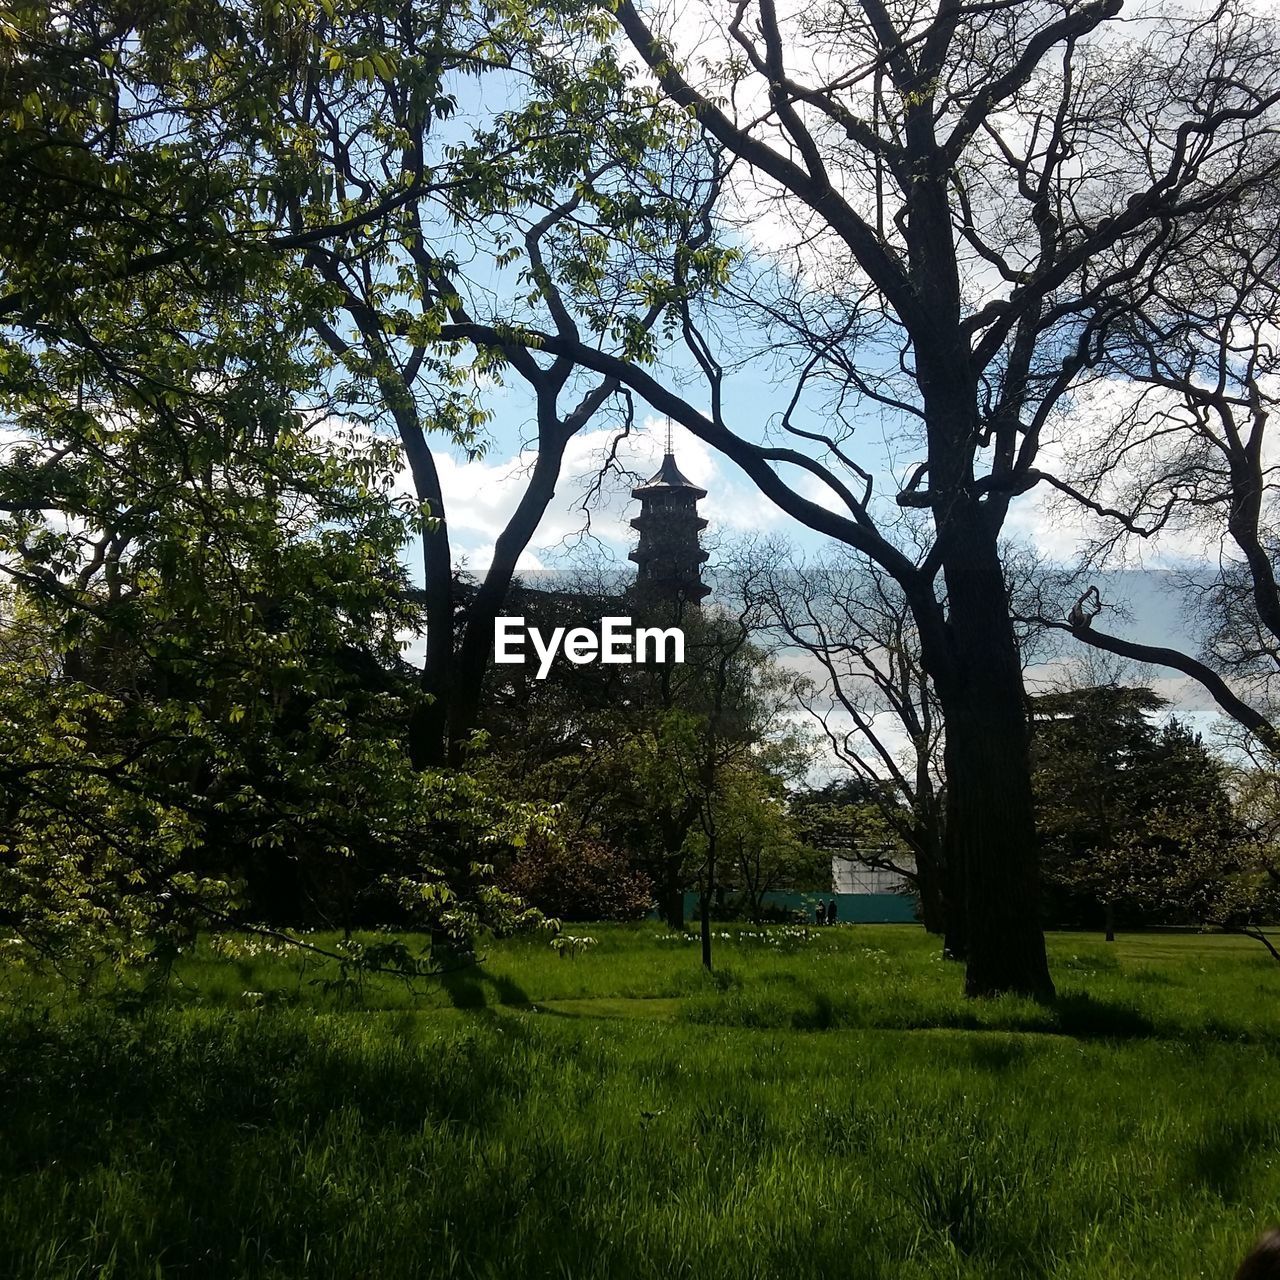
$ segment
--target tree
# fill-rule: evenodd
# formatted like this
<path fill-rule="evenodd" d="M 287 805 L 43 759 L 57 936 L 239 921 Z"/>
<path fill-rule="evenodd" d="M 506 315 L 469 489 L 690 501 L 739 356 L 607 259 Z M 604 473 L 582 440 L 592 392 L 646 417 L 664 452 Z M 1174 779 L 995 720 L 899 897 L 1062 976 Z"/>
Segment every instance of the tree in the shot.
<path fill-rule="evenodd" d="M 299 349 L 296 316 L 322 304 L 288 256 L 325 237 L 355 232 L 387 211 L 357 195 L 343 204 L 339 222 L 283 231 L 263 211 L 286 206 L 300 169 L 248 181 L 245 158 L 273 140 L 246 51 L 263 49 L 265 15 L 235 5 L 143 11 L 107 5 L 25 8 L 3 27 L 3 141 L 6 254 L 0 268 L 0 407 L 8 440 L 0 480 L 5 657 L 1 911 L 34 948 L 58 962 L 146 954 L 164 958 L 198 926 L 273 917 L 350 926 L 360 910 L 388 910 L 455 940 L 511 905 L 490 887 L 489 851 L 522 838 L 535 814 L 498 799 L 465 773 L 415 773 L 404 750 L 405 726 L 421 702 L 402 672 L 399 636 L 417 624 L 397 561 L 406 536 L 430 524 L 385 497 L 397 456 L 381 442 L 353 440 L 324 420 L 325 399 Z M 269 32 L 287 45 L 286 20 Z"/>
<path fill-rule="evenodd" d="M 277 281 L 277 315 L 308 324 L 324 363 L 335 410 L 393 430 L 401 440 L 417 499 L 432 518 L 421 525 L 426 618 L 423 689 L 412 735 L 418 763 L 458 762 L 475 722 L 492 627 L 518 560 L 555 492 L 566 445 L 598 413 L 629 424 L 631 399 L 616 384 L 563 360 L 541 361 L 521 344 L 499 340 L 469 361 L 437 337 L 443 319 L 493 319 L 495 285 L 503 326 L 526 315 L 625 354 L 643 348 L 671 300 L 644 297 L 643 281 L 684 272 L 693 283 L 720 270 L 700 222 L 706 165 L 680 144 L 674 114 L 642 98 L 605 44 L 569 76 L 568 54 L 589 44 L 604 20 L 570 6 L 407 9 L 398 3 L 260 6 L 249 0 L 141 12 L 105 0 L 67 14 L 54 5 L 24 9 L 12 33 L 16 50 L 0 101 L 14 127 L 0 155 L 12 176 L 0 320 L 105 359 L 95 306 L 104 307 L 114 365 L 123 367 L 134 340 L 143 352 L 159 330 L 153 311 L 131 305 L 144 281 L 160 296 L 233 298 L 267 273 Z M 492 564 L 462 610 L 451 593 L 454 569 L 436 442 L 481 452 L 488 411 L 476 391 L 515 375 L 532 402 L 534 459 L 525 493 L 497 542 Z M 481 107 L 488 85 L 514 105 L 504 112 Z M 579 303 L 576 323 L 559 297 L 571 277 Z M 458 98 L 471 99 L 468 124 L 457 125 Z"/>
<path fill-rule="evenodd" d="M 680 790 L 694 804 L 698 824 L 695 848 L 701 859 L 699 912 L 703 965 L 712 969 L 711 906 L 717 890 L 726 833 L 731 839 L 730 851 L 743 852 L 743 814 L 732 801 L 750 774 L 795 773 L 801 766 L 804 750 L 796 735 L 784 733 L 766 741 L 785 684 L 760 650 L 750 643 L 749 612 L 743 612 L 734 620 L 720 616 L 703 633 L 706 648 L 702 713 L 688 723 L 672 757 Z"/>
<path fill-rule="evenodd" d="M 796 698 L 821 728 L 829 753 L 864 786 L 859 800 L 878 808 L 890 839 L 862 843 L 861 850 L 879 846 L 880 852 L 865 854 L 870 863 L 903 874 L 919 893 L 924 924 L 933 933 L 946 933 L 945 953 L 956 958 L 964 957 L 963 912 L 947 910 L 947 902 L 958 898 L 960 885 L 948 885 L 944 849 L 945 782 L 942 773 L 942 713 L 921 661 L 919 640 L 910 608 L 897 585 L 878 567 L 847 552 L 830 555 L 814 566 L 769 548 L 746 573 L 741 590 L 760 607 L 767 633 L 783 648 L 807 655 L 814 672 L 795 681 Z"/>
<path fill-rule="evenodd" d="M 1038 918 L 1034 821 L 1021 671 L 997 546 L 1011 499 L 1041 483 L 1086 498 L 1040 462 L 1041 433 L 1064 414 L 1076 379 L 1094 363 L 1114 317 L 1133 307 L 1171 248 L 1200 239 L 1222 210 L 1251 197 L 1276 171 L 1272 134 L 1280 77 L 1264 28 L 1238 3 L 1221 6 L 1211 21 L 1159 10 L 1131 29 L 1115 25 L 1120 0 L 1073 5 L 1028 0 L 1008 6 L 828 4 L 782 16 L 770 0 L 737 6 L 727 28 L 711 21 L 724 50 L 687 57 L 673 16 L 620 3 L 617 23 L 668 101 L 691 113 L 730 166 L 765 192 L 763 209 L 742 182 L 718 206 L 723 219 L 758 224 L 764 211 L 795 235 L 718 295 L 738 311 L 727 342 L 746 337 L 746 315 L 768 332 L 758 351 L 774 371 L 792 364 L 794 391 L 777 425 L 794 447 L 762 442 L 727 387 L 750 351 L 717 352 L 716 298 L 680 303 L 681 336 L 705 385 L 697 401 L 651 371 L 547 331 L 524 335 L 532 347 L 614 377 L 729 456 L 785 511 L 880 564 L 908 598 L 946 723 L 947 861 L 961 876 L 969 934 L 966 988 L 971 995 L 1053 994 Z M 874 491 L 875 470 L 850 456 L 843 412 L 859 408 L 888 415 L 920 451 L 904 482 L 894 472 L 895 503 L 929 510 L 935 535 L 917 560 L 894 543 Z M 489 345 L 500 336 L 492 326 L 454 321 L 441 335 Z M 830 430 L 802 425 L 807 414 L 825 409 Z M 776 466 L 799 468 L 802 484 L 790 485 Z"/>
<path fill-rule="evenodd" d="M 34 952 L 70 973 L 112 958 L 167 960 L 201 928 L 310 922 L 348 930 L 359 921 L 399 919 L 463 944 L 478 925 L 512 919 L 510 900 L 491 890 L 490 850 L 522 840 L 538 814 L 499 799 L 470 776 L 413 770 L 403 744 L 416 693 L 400 667 L 400 633 L 414 623 L 396 556 L 411 528 L 382 489 L 392 455 L 310 433 L 285 388 L 271 401 L 251 372 L 231 391 L 159 412 L 88 405 L 79 448 L 62 438 L 40 439 L 41 419 L 22 420 L 30 436 L 8 456 L 13 475 L 38 484 L 0 524 L 0 546 L 10 583 L 3 595 L 5 657 L 0 702 L 0 913 Z"/>
<path fill-rule="evenodd" d="M 1202 684 L 1253 747 L 1273 756 L 1280 749 L 1273 686 L 1280 663 L 1280 590 L 1273 572 L 1278 533 L 1267 430 L 1275 399 L 1277 364 L 1273 329 L 1277 311 L 1275 189 L 1263 188 L 1225 209 L 1215 223 L 1170 254 L 1140 304 L 1113 322 L 1111 340 L 1099 354 L 1096 377 L 1104 390 L 1122 380 L 1125 394 L 1095 397 L 1089 408 L 1094 427 L 1075 457 L 1075 482 L 1089 495 L 1094 513 L 1095 554 L 1172 531 L 1197 537 L 1217 563 L 1217 572 L 1192 583 L 1191 594 L 1201 621 L 1202 653 L 1129 641 L 1094 624 L 1105 605 L 1095 585 L 1080 598 L 1070 618 L 1049 620 L 1093 648 L 1179 670 Z"/>
<path fill-rule="evenodd" d="M 808 791 L 803 790 L 793 797 L 791 809 L 803 840 L 821 850 L 827 859 L 839 858 L 901 877 L 918 896 L 923 922 L 929 927 L 930 904 L 925 898 L 912 849 L 902 834 L 910 827 L 910 814 L 894 814 L 895 797 L 885 785 L 858 777 L 838 780 Z M 939 932 L 937 924 L 929 931 Z"/>
<path fill-rule="evenodd" d="M 496 618 L 522 555 L 555 493 L 571 438 L 599 416 L 630 429 L 631 401 L 614 378 L 593 373 L 564 356 L 546 360 L 508 334 L 526 324 L 547 325 L 567 339 L 595 341 L 614 358 L 644 350 L 681 288 L 655 298 L 643 282 L 687 273 L 692 283 L 718 271 L 719 257 L 704 249 L 705 166 L 680 145 L 676 117 L 647 100 L 607 43 L 594 44 L 583 67 L 572 63 L 601 19 L 565 6 L 490 8 L 479 14 L 459 5 L 409 8 L 396 2 L 343 5 L 316 20 L 319 39 L 296 66 L 280 51 L 267 51 L 264 80 L 283 125 L 262 167 L 268 177 L 294 173 L 305 154 L 306 176 L 279 205 L 279 215 L 295 236 L 311 226 L 340 225 L 352 199 L 380 203 L 385 215 L 360 232 L 313 238 L 299 257 L 325 304 L 310 308 L 309 322 L 329 362 L 340 408 L 376 426 L 390 425 L 402 443 L 416 496 L 433 518 L 421 533 L 426 625 L 422 707 L 412 737 L 419 763 L 457 762 L 479 720 L 481 694 Z M 530 470 L 515 510 L 496 539 L 491 562 L 461 601 L 452 593 L 456 574 L 438 456 L 440 445 L 462 446 L 478 458 L 491 411 L 479 389 L 515 380 L 531 403 Z M 468 359 L 440 334 L 445 322 L 492 324 L 496 338 Z M 483 98 L 523 84 L 508 111 L 488 111 Z M 458 128 L 459 99 L 468 99 L 469 121 Z M 579 305 L 575 316 L 562 295 L 571 288 Z"/>
<path fill-rule="evenodd" d="M 601 821 L 628 827 L 630 841 L 650 863 L 662 910 L 671 928 L 683 927 L 683 892 L 691 881 L 699 887 L 703 963 L 711 968 L 710 906 L 716 895 L 721 866 L 723 825 L 729 811 L 727 789 L 743 782 L 745 775 L 795 776 L 805 756 L 804 742 L 779 719 L 788 695 L 788 682 L 751 639 L 750 619 L 744 614 L 734 617 L 712 610 L 685 614 L 686 662 L 683 668 L 653 669 L 648 697 L 638 697 L 614 723 L 615 746 L 597 752 L 597 764 L 610 776 L 626 778 L 622 795 L 601 806 Z"/>
<path fill-rule="evenodd" d="M 753 640 L 753 618 L 716 607 L 697 609 L 604 582 L 589 575 L 578 592 L 559 580 L 555 590 L 521 590 L 511 605 L 546 634 L 554 626 L 579 625 L 603 616 L 631 613 L 639 624 L 680 625 L 685 638 L 683 663 L 619 665 L 556 663 L 544 679 L 535 679 L 527 666 L 495 666 L 489 673 L 482 719 L 497 765 L 522 795 L 547 798 L 561 807 L 561 826 L 624 851 L 653 883 L 662 916 L 671 928 L 683 928 L 685 890 L 696 882 L 708 899 L 714 896 L 725 859 L 751 856 L 750 832 L 734 823 L 728 789 L 737 788 L 760 835 L 778 820 L 776 792 L 803 768 L 807 750 L 802 736 L 783 718 L 791 684 Z M 726 823 L 733 829 L 727 854 L 721 840 Z M 755 874 L 763 875 L 766 860 L 760 851 Z"/>
<path fill-rule="evenodd" d="M 1202 923 L 1207 917 L 1207 904 L 1221 891 L 1242 836 L 1225 783 L 1225 769 L 1204 747 L 1199 737 L 1174 720 L 1158 727 L 1148 718 L 1168 703 L 1148 688 L 1109 685 L 1042 694 L 1033 699 L 1037 801 L 1048 881 L 1068 898 L 1057 910 L 1102 910 L 1108 941 L 1113 941 L 1117 909 L 1154 921 Z M 1220 869 L 1206 877 L 1203 850 L 1218 850 Z M 1177 884 L 1181 899 L 1170 888 Z"/>
<path fill-rule="evenodd" d="M 528 842 L 514 857 L 502 881 L 517 897 L 556 919 L 568 921 L 633 920 L 645 917 L 652 904 L 652 886 L 647 876 L 629 865 L 624 854 L 586 836 L 565 840 L 542 836 Z"/>
<path fill-rule="evenodd" d="M 752 921 L 764 920 L 766 894 L 785 888 L 811 889 L 817 885 L 824 886 L 830 872 L 826 856 L 803 841 L 800 823 L 788 804 L 782 777 L 750 766 L 730 769 L 720 781 L 715 803 L 717 807 L 716 826 L 723 867 L 720 880 L 737 888 Z"/>

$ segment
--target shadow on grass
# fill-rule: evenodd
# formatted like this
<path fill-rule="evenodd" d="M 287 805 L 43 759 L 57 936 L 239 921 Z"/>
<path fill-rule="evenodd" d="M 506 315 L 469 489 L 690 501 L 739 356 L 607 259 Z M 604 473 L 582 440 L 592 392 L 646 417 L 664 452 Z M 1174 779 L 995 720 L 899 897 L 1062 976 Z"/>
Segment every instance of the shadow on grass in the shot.
<path fill-rule="evenodd" d="M 523 1029 L 513 1025 L 495 1042 L 482 1026 L 423 1037 L 421 1022 L 275 1012 L 268 1017 L 162 1011 L 140 1019 L 113 1018 L 92 1009 L 33 1025 L 11 1018 L 0 1021 L 0 1176 L 56 1169 L 79 1170 L 112 1163 L 123 1153 L 131 1159 L 144 1150 L 169 1151 L 179 1140 L 209 1163 L 221 1156 L 232 1164 L 234 1152 L 257 1135 L 293 1136 L 318 1132 L 332 1124 L 354 1124 L 361 1130 L 419 1134 L 426 1124 L 484 1130 L 510 1098 L 519 1096 L 532 1082 L 530 1063 L 509 1051 Z"/>
<path fill-rule="evenodd" d="M 799 1031 L 821 1031 L 835 1028 L 841 1026 L 841 1020 L 833 1002 L 829 996 L 824 993 L 817 993 L 813 998 L 811 1007 L 793 1012 L 791 1019 L 792 1028 Z"/>
<path fill-rule="evenodd" d="M 488 1007 L 492 1004 L 528 1008 L 531 1002 L 523 988 L 509 976 L 493 975 L 481 965 L 474 965 L 443 974 L 441 984 L 454 1008 L 464 1010 L 474 1010 Z"/>
<path fill-rule="evenodd" d="M 1120 1041 L 1143 1040 L 1249 1044 L 1280 1050 L 1280 1037 L 1266 1027 L 1231 1025 L 1212 1019 L 1183 1025 L 1150 1015 L 1134 1003 L 1080 991 L 1063 992 L 1054 1001 L 1039 1005 L 1024 1002 L 1006 1006 L 1000 1002 L 962 1001 L 944 1006 L 906 1002 L 884 1009 L 845 993 L 812 991 L 797 998 L 720 1000 L 710 996 L 683 1001 L 677 1019 L 694 1024 L 752 1030 L 787 1030 L 812 1033 L 837 1031 L 944 1032 L 997 1036 L 1040 1035 L 1065 1037 L 1083 1041 Z"/>
<path fill-rule="evenodd" d="M 1075 1038 L 1127 1039 L 1152 1038 L 1160 1034 L 1159 1029 L 1148 1017 L 1131 1006 L 1093 996 L 1087 993 L 1071 993 L 1059 996 L 1051 1008 L 1058 1026 L 1051 1029 Z"/>
<path fill-rule="evenodd" d="M 1131 1039 L 1159 1037 L 1163 1032 L 1147 1017 L 1130 1005 L 1100 999 L 1086 993 L 1070 993 L 1031 1012 L 1003 1021 L 991 1021 L 978 1006 L 963 1006 L 945 1011 L 899 1010 L 894 1017 L 883 1021 L 861 1007 L 846 1008 L 824 992 L 813 993 L 805 1007 L 791 1010 L 786 1023 L 792 1030 L 809 1032 L 844 1029 L 937 1030 L 1003 1034 L 1027 1033 L 1061 1035 L 1082 1039 Z"/>
<path fill-rule="evenodd" d="M 1190 1174 L 1192 1179 L 1226 1203 L 1239 1203 L 1246 1199 L 1254 1182 L 1253 1164 L 1259 1155 L 1273 1151 L 1276 1145 L 1277 1125 L 1256 1116 L 1230 1117 L 1215 1116 L 1210 1126 L 1199 1135 L 1190 1152 Z"/>

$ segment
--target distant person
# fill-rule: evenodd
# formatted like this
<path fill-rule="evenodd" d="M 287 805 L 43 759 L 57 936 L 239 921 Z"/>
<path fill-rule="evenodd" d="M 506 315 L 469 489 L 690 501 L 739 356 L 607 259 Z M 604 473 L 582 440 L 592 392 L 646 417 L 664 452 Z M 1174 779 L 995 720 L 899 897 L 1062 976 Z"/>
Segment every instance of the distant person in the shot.
<path fill-rule="evenodd" d="M 820 899 L 814 908 L 815 920 L 815 925 L 822 926 L 825 922 L 825 912 L 823 904 Z"/>
<path fill-rule="evenodd" d="M 1235 1280 L 1280 1280 L 1280 1229 L 1272 1228 L 1262 1235 L 1241 1263 L 1235 1274 Z"/>
<path fill-rule="evenodd" d="M 836 900 L 833 897 L 829 902 L 826 911 L 826 923 L 829 925 L 836 925 L 838 918 L 838 908 Z"/>

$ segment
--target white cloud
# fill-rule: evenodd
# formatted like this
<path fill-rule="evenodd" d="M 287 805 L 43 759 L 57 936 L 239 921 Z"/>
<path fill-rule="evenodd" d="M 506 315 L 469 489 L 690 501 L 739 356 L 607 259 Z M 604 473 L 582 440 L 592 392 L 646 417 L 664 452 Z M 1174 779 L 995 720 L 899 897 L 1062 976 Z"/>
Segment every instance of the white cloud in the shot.
<path fill-rule="evenodd" d="M 585 430 L 573 438 L 567 448 L 556 493 L 517 567 L 528 570 L 550 567 L 587 532 L 617 554 L 624 555 L 636 539 L 629 522 L 639 508 L 631 487 L 657 470 L 665 450 L 666 422 L 651 416 L 625 438 L 608 429 Z M 537 452 L 525 449 L 505 458 L 469 459 L 441 450 L 436 457 L 454 554 L 474 570 L 484 569 L 491 558 L 495 541 L 510 520 L 527 486 Z M 682 473 L 709 493 L 698 509 L 709 522 L 709 535 L 718 531 L 747 532 L 775 525 L 783 516 L 752 484 L 701 441 L 679 426 L 672 429 L 672 446 Z M 601 471 L 612 454 L 612 465 L 600 479 Z M 400 482 L 409 490 L 407 471 Z"/>

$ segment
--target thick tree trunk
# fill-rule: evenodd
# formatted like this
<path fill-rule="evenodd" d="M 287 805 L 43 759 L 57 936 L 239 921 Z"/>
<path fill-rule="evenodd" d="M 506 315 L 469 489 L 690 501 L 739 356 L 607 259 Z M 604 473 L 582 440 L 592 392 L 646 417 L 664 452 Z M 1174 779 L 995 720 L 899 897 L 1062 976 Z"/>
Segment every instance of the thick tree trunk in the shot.
<path fill-rule="evenodd" d="M 943 942 L 943 957 L 962 963 L 967 957 L 968 945 L 967 918 L 963 869 L 952 860 L 945 864 L 946 908 Z"/>
<path fill-rule="evenodd" d="M 1115 911 L 1113 902 L 1107 901 L 1104 905 L 1104 919 L 1105 941 L 1112 944 L 1115 940 Z"/>
<path fill-rule="evenodd" d="M 420 684 L 425 699 L 415 710 L 409 728 L 409 754 L 415 769 L 433 768 L 445 763 L 454 640 L 452 567 L 447 534 L 442 520 L 440 526 L 423 534 L 423 551 L 426 607 L 426 641 Z"/>
<path fill-rule="evenodd" d="M 944 570 L 947 589 L 950 663 L 938 690 L 945 717 L 948 814 L 945 833 L 947 866 L 956 868 L 963 883 L 966 942 L 966 993 L 973 997 L 1014 993 L 1047 1000 L 1054 996 L 1039 914 L 1039 877 L 1022 670 L 1008 611 L 1007 594 L 995 536 L 979 503 L 959 499 L 946 521 Z"/>

